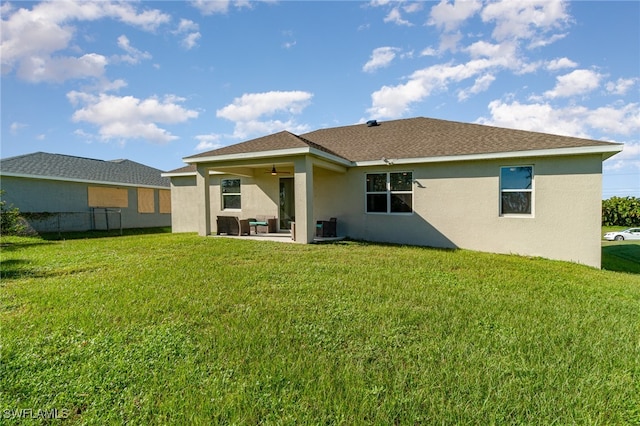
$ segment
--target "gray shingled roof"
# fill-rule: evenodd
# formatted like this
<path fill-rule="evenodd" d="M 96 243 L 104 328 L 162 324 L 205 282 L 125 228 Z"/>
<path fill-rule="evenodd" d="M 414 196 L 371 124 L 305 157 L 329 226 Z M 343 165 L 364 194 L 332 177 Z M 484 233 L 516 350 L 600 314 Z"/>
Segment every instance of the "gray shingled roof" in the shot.
<path fill-rule="evenodd" d="M 396 159 L 431 158 L 468 155 L 502 153 L 567 148 L 580 148 L 619 145 L 601 141 L 489 126 L 420 117 L 380 122 L 376 127 L 361 124 L 316 130 L 299 136 L 288 132 L 282 132 L 188 157 L 185 160 L 209 157 L 305 147 L 310 146 L 354 162 L 377 161 L 383 158 Z"/>
<path fill-rule="evenodd" d="M 66 155 L 38 152 L 30 154 L 13 157 L 0 160 L 0 175 L 23 176 L 28 177 L 115 184 L 139 186 L 170 187 L 170 179 L 161 176 L 162 171 L 139 163 L 124 159 L 107 161 Z"/>

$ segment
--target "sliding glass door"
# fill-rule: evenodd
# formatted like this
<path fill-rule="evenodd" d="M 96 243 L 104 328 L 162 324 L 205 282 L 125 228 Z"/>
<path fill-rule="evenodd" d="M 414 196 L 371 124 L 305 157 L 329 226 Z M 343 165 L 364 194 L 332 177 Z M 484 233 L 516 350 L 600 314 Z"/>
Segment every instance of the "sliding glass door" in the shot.
<path fill-rule="evenodd" d="M 295 222 L 294 183 L 294 178 L 280 178 L 279 185 L 279 216 L 280 224 L 279 228 L 282 230 L 286 230 L 291 229 L 291 222 Z"/>

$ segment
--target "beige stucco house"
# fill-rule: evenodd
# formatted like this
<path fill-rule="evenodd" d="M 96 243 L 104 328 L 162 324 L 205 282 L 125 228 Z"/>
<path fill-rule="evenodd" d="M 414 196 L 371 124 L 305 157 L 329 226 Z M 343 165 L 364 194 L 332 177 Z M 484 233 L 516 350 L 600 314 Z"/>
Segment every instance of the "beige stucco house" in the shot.
<path fill-rule="evenodd" d="M 216 233 L 216 217 L 233 215 L 239 218 L 277 217 L 278 230 L 285 231 L 294 226 L 296 243 L 314 242 L 317 221 L 337 218 L 337 235 L 361 240 L 517 254 L 570 261 L 600 267 L 602 161 L 622 150 L 621 144 L 425 118 L 412 118 L 323 129 L 300 135 L 285 131 L 184 158 L 188 166 L 163 174 L 171 179 L 172 228 L 174 232 L 197 232 L 203 236 Z"/>

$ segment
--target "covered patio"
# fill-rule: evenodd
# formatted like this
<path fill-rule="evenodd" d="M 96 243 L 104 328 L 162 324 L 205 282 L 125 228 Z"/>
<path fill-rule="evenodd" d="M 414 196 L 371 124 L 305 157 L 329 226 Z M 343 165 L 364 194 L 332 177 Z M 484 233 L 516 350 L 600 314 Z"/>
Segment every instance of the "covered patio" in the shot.
<path fill-rule="evenodd" d="M 213 234 L 212 237 L 219 238 L 227 238 L 245 240 L 278 242 L 283 243 L 295 243 L 290 232 L 267 233 L 262 233 L 246 235 L 219 235 Z M 314 237 L 312 243 L 326 243 L 330 242 L 341 241 L 345 239 L 344 235 L 335 237 Z"/>
<path fill-rule="evenodd" d="M 217 216 L 230 215 L 243 219 L 258 217 L 277 218 L 277 233 L 253 234 L 232 237 L 239 238 L 308 243 L 326 241 L 326 238 L 316 238 L 317 221 L 327 221 L 332 217 L 337 216 L 331 199 L 315 192 L 327 193 L 326 186 L 334 184 L 336 176 L 344 176 L 351 163 L 343 158 L 316 148 L 287 132 L 283 132 L 270 138 L 270 148 L 277 147 L 279 138 L 285 139 L 282 144 L 288 148 L 259 151 L 254 147 L 248 152 L 226 152 L 219 150 L 216 155 L 188 157 L 185 161 L 195 167 L 195 209 L 197 217 L 199 235 L 205 236 L 218 233 L 214 227 Z M 301 146 L 291 148 L 292 140 Z M 226 203 L 227 199 L 238 204 Z M 251 141 L 252 146 L 260 141 Z M 295 227 L 295 232 L 290 231 Z"/>

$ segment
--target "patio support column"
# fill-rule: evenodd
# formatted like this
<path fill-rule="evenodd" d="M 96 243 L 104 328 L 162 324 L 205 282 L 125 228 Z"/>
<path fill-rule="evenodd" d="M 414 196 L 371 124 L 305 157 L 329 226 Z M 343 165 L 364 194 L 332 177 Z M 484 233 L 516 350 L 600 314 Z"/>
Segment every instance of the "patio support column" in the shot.
<path fill-rule="evenodd" d="M 313 220 L 313 200 L 314 196 L 313 189 L 313 163 L 310 157 L 304 157 L 294 160 L 295 182 L 295 214 L 296 242 L 303 243 L 312 243 L 315 236 L 315 226 Z"/>
<path fill-rule="evenodd" d="M 210 195 L 210 181 L 209 170 L 206 166 L 197 165 L 196 181 L 197 191 L 195 211 L 197 215 L 198 233 L 201 236 L 206 236 L 211 234 L 211 218 Z"/>

